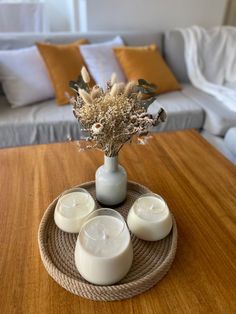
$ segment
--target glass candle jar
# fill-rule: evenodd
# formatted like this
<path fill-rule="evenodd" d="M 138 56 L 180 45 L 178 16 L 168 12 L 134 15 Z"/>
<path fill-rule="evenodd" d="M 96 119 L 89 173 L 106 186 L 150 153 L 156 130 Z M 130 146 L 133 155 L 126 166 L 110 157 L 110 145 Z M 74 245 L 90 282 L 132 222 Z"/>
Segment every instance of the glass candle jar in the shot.
<path fill-rule="evenodd" d="M 156 194 L 152 193 L 148 193 L 139 197 L 134 203 L 130 210 L 128 214 L 127 221 L 128 226 L 131 232 L 139 238 L 143 240 L 151 241 L 155 241 L 160 240 L 167 236 L 171 230 L 172 226 L 172 220 L 170 212 L 168 207 L 166 203 L 162 197 Z"/>
<path fill-rule="evenodd" d="M 63 231 L 71 233 L 79 233 L 81 227 L 83 223 L 85 218 L 93 211 L 94 211 L 96 207 L 95 202 L 93 198 L 88 191 L 82 188 L 75 188 L 62 194 L 58 200 L 54 213 L 54 220 L 57 226 Z"/>
<path fill-rule="evenodd" d="M 87 218 L 80 231 L 77 241 L 75 251 L 75 263 L 78 270 L 83 277 L 88 281 L 94 284 L 101 285 L 108 285 L 113 284 L 121 280 L 128 272 L 132 264 L 133 256 L 133 251 L 129 231 L 123 218 L 117 211 L 107 208 L 104 208 L 93 211 Z"/>

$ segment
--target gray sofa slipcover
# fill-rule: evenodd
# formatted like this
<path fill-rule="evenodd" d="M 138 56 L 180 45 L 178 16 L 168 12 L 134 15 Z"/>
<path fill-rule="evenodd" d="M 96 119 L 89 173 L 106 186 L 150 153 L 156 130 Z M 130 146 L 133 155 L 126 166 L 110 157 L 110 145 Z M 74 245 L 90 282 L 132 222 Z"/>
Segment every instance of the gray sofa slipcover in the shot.
<path fill-rule="evenodd" d="M 0 142 L 2 147 L 33 144 L 65 141 L 70 138 L 75 139 L 79 139 L 82 135 L 79 124 L 73 115 L 71 105 L 61 106 L 57 106 L 54 100 L 50 100 L 19 108 L 11 109 L 4 96 L 0 96 Z M 149 112 L 153 114 L 157 113 L 160 107 L 164 107 L 168 114 L 168 119 L 166 123 L 162 124 L 152 131 L 175 130 L 193 128 L 200 129 L 203 123 L 204 115 L 203 110 L 181 92 L 174 92 L 159 96 L 157 101 L 149 107 Z"/>
<path fill-rule="evenodd" d="M 145 45 L 154 43 L 157 44 L 166 61 L 181 84 L 183 88 L 181 91 L 167 93 L 159 96 L 155 103 L 150 106 L 149 110 L 152 114 L 156 114 L 161 106 L 167 111 L 168 117 L 167 121 L 153 130 L 156 131 L 164 131 L 194 128 L 199 130 L 203 128 L 210 134 L 221 136 L 219 139 L 223 140 L 222 136 L 226 133 L 227 129 L 236 125 L 236 118 L 221 108 L 222 104 L 212 97 L 198 90 L 191 85 L 189 81 L 184 59 L 184 44 L 182 36 L 178 31 L 173 31 L 166 33 L 142 33 L 126 32 L 116 33 L 112 32 L 94 33 L 74 33 L 27 34 L 23 33 L 15 34 L 0 34 L 0 50 L 15 49 L 32 46 L 37 41 L 43 41 L 55 43 L 66 43 L 74 41 L 80 38 L 86 38 L 92 43 L 103 42 L 111 39 L 119 34 L 127 45 L 136 46 Z M 69 138 L 78 139 L 81 137 L 81 132 L 80 127 L 73 115 L 71 105 L 61 107 L 57 106 L 54 99 L 19 108 L 11 109 L 4 95 L 0 95 L 0 147 L 46 143 L 65 141 Z"/>
<path fill-rule="evenodd" d="M 204 113 L 201 107 L 196 104 L 192 99 L 184 94 L 182 89 L 181 91 L 172 92 L 160 95 L 155 102 L 150 105 L 148 110 L 151 114 L 155 115 L 158 111 L 161 106 L 166 110 L 168 118 L 166 122 L 161 124 L 157 127 L 152 129 L 155 131 L 169 131 L 194 128 L 197 129 L 201 129 L 204 121 Z"/>
<path fill-rule="evenodd" d="M 19 108 L 10 109 L 8 102 L 4 96 L 0 96 L 0 139 L 1 147 L 5 147 L 14 146 L 44 143 L 60 142 L 68 140 L 70 138 L 75 139 L 79 139 L 81 135 L 80 127 L 73 115 L 71 105 L 59 106 L 56 105 L 54 99 Z"/>
<path fill-rule="evenodd" d="M 81 138 L 81 131 L 78 123 L 72 113 L 72 109 L 70 105 L 61 107 L 57 106 L 54 100 L 50 100 L 34 104 L 24 107 L 12 109 L 3 95 L 0 98 L 0 146 L 4 147 L 42 143 L 47 143 L 60 141 L 64 141 L 68 138 L 77 139 Z M 168 121 L 154 131 L 173 130 L 191 128 L 200 129 L 203 123 L 204 117 L 204 111 L 193 101 L 181 91 L 158 96 L 158 100 L 151 108 L 152 113 L 156 115 L 161 105 L 165 108 L 168 114 Z M 80 38 L 87 38 L 91 43 L 100 42 L 113 39 L 118 33 L 88 33 L 70 34 L 66 33 L 46 34 L 0 34 L 0 50 L 11 49 L 17 49 L 34 45 L 36 41 L 45 41 L 55 43 L 66 43 L 74 41 Z M 164 33 L 140 33 L 126 32 L 120 34 L 127 45 L 136 46 L 145 45 L 155 43 L 163 53 L 163 43 Z"/>

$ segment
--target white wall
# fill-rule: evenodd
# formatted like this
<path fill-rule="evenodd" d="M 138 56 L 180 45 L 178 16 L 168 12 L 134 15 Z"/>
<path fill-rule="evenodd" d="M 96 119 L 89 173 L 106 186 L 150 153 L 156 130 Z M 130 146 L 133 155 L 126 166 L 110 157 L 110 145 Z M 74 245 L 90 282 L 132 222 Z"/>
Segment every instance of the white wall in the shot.
<path fill-rule="evenodd" d="M 201 25 L 205 27 L 209 27 L 222 24 L 224 17 L 227 0 L 87 0 L 87 8 L 88 30 L 164 30 L 176 27 L 184 27 L 196 24 Z"/>
<path fill-rule="evenodd" d="M 84 32 L 86 28 L 85 22 L 87 22 L 87 30 L 92 30 L 96 31 L 103 30 L 107 31 L 132 30 L 167 30 L 176 27 L 184 27 L 196 24 L 201 25 L 205 27 L 209 27 L 222 24 L 224 18 L 226 5 L 229 0 L 44 0 L 46 5 L 46 11 L 48 18 L 48 22 L 50 31 L 68 31 L 79 30 L 77 24 Z M 84 12 L 84 3 L 87 8 L 87 17 L 85 13 L 81 24 L 81 19 L 74 22 L 74 16 L 79 14 L 80 3 Z M 73 11 L 73 6 L 76 9 Z"/>
<path fill-rule="evenodd" d="M 71 18 L 72 0 L 44 0 L 45 4 L 45 8 L 48 27 L 49 31 L 56 32 L 70 31 L 72 27 L 71 24 L 72 23 Z"/>

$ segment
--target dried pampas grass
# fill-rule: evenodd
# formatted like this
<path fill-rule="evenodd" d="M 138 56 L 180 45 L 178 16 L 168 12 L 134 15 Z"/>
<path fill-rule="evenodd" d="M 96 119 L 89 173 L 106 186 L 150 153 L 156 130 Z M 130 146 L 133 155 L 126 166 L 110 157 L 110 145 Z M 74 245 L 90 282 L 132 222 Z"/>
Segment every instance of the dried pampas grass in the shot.
<path fill-rule="evenodd" d="M 86 135 L 85 148 L 89 149 L 94 148 L 101 150 L 108 156 L 116 156 L 125 143 L 131 142 L 133 137 L 137 134 L 139 144 L 145 144 L 148 138 L 148 133 L 151 128 L 166 120 L 166 112 L 161 108 L 155 118 L 147 112 L 147 108 L 156 98 L 154 85 L 149 83 L 142 79 L 137 82 L 130 82 L 126 84 L 117 81 L 116 75 L 112 74 L 111 80 L 107 82 L 107 90 L 105 91 L 100 87 L 96 85 L 92 88 L 89 87 L 90 78 L 87 69 L 83 67 L 79 78 L 77 82 L 70 82 L 70 86 L 77 91 L 77 97 L 70 100 L 73 105 L 73 113 L 80 123 Z M 145 94 L 145 100 L 142 99 Z"/>

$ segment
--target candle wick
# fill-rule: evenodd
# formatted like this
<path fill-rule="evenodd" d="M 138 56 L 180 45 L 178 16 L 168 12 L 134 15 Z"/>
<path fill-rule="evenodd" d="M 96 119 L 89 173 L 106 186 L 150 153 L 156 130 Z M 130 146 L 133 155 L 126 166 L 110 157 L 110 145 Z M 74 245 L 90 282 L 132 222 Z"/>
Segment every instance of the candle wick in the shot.
<path fill-rule="evenodd" d="M 103 233 L 103 240 L 105 240 L 109 238 L 109 234 L 108 236 L 104 230 Z"/>
<path fill-rule="evenodd" d="M 75 207 L 80 204 L 79 203 L 78 201 L 77 203 L 75 199 L 74 198 L 73 201 L 72 207 Z"/>

